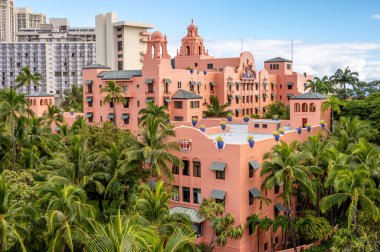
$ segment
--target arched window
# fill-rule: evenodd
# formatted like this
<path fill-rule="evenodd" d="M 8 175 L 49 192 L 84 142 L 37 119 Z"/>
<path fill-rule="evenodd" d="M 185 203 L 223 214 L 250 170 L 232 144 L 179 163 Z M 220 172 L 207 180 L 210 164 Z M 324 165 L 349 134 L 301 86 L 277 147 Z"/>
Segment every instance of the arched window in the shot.
<path fill-rule="evenodd" d="M 151 51 L 152 59 L 154 59 L 155 50 L 155 46 L 153 44 L 151 47 Z"/>
<path fill-rule="evenodd" d="M 163 46 L 161 43 L 160 47 L 159 58 L 163 58 Z"/>
<path fill-rule="evenodd" d="M 196 158 L 192 160 L 193 166 L 193 176 L 196 177 L 201 177 L 201 163 L 199 159 Z"/>
<path fill-rule="evenodd" d="M 316 111 L 316 107 L 314 103 L 310 103 L 310 112 L 315 112 Z"/>
<path fill-rule="evenodd" d="M 190 46 L 186 46 L 186 56 L 190 56 Z"/>
<path fill-rule="evenodd" d="M 40 105 L 43 105 L 43 99 L 40 100 Z"/>
<path fill-rule="evenodd" d="M 46 105 L 48 105 L 48 100 L 46 98 L 44 101 L 45 106 Z"/>
<path fill-rule="evenodd" d="M 33 99 L 33 105 L 36 105 L 36 99 Z"/>
<path fill-rule="evenodd" d="M 299 103 L 295 103 L 294 106 L 294 111 L 296 112 L 300 112 L 300 104 Z"/>
<path fill-rule="evenodd" d="M 308 107 L 307 103 L 303 103 L 302 106 L 302 112 L 308 112 Z"/>
<path fill-rule="evenodd" d="M 202 48 L 200 44 L 199 49 L 199 55 L 202 55 Z"/>

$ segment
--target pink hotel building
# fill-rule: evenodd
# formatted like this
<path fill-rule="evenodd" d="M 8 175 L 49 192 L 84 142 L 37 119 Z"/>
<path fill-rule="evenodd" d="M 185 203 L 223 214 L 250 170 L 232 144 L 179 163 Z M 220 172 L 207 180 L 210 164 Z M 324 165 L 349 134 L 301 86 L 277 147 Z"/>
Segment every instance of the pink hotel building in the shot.
<path fill-rule="evenodd" d="M 209 56 L 199 35 L 197 26 L 192 22 L 187 29 L 187 34 L 182 40 L 182 44 L 175 58 L 171 59 L 167 51 L 167 39 L 158 30 L 149 36 L 142 70 L 111 71 L 108 67 L 96 64 L 85 67 L 83 71 L 84 87 L 84 113 L 89 123 L 93 125 L 116 119 L 118 127 L 138 133 L 138 112 L 149 102 L 167 106 L 176 132 L 176 139 L 182 147 L 176 155 L 184 160 L 185 167 L 181 170 L 173 166 L 174 181 L 173 190 L 179 193 L 173 198 L 171 212 L 180 212 L 189 214 L 197 231 L 197 241 L 209 243 L 212 236 L 210 223 L 204 221 L 197 213 L 201 199 L 211 197 L 224 202 L 226 211 L 233 214 L 235 218 L 235 225 L 242 224 L 245 230 L 244 235 L 241 240 L 229 240 L 225 247 L 217 247 L 216 251 L 257 251 L 257 243 L 260 238 L 260 251 L 270 251 L 270 232 L 261 232 L 259 236 L 246 225 L 248 216 L 255 213 L 272 218 L 284 210 L 279 194 L 282 188 L 270 191 L 261 190 L 262 180 L 260 172 L 263 154 L 276 144 L 272 132 L 282 126 L 286 132 L 280 139 L 287 142 L 295 140 L 304 141 L 311 135 L 322 131 L 319 121 L 323 119 L 329 122 L 328 111 L 324 116 L 321 112 L 321 104 L 327 98 L 317 93 L 304 93 L 304 84 L 311 76 L 296 73 L 292 71 L 292 62 L 282 58 L 275 58 L 264 62 L 264 69 L 256 72 L 254 56 L 248 52 L 241 53 L 240 57 L 219 59 Z M 281 101 L 291 106 L 291 119 L 278 121 L 258 119 L 245 123 L 242 119 L 243 115 L 264 114 L 267 106 L 276 101 Z M 202 112 L 205 111 L 212 95 L 216 96 L 221 103 L 229 103 L 234 117 L 225 130 L 221 130 L 220 123 L 225 119 L 202 118 Z M 123 88 L 126 104 L 113 104 L 103 102 L 106 94 L 99 92 L 111 79 Z M 269 197 L 273 201 L 260 210 L 258 196 Z M 217 149 L 215 138 L 222 135 L 225 144 L 223 149 Z M 255 145 L 251 149 L 247 142 L 247 135 L 255 136 Z M 296 127 L 302 127 L 307 123 L 313 124 L 309 133 L 304 127 L 299 133 Z M 274 238 L 277 250 L 282 237 L 278 232 Z M 191 126 L 191 120 L 195 116 L 199 121 L 196 127 Z M 199 125 L 205 125 L 206 132 L 199 131 Z M 113 106 L 116 106 L 117 118 L 113 113 Z"/>

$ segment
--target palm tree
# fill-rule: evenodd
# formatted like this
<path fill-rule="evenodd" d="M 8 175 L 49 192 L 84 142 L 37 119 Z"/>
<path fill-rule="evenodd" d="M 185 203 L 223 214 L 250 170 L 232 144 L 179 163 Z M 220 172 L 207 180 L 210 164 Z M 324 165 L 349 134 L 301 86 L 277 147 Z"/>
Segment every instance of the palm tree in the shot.
<path fill-rule="evenodd" d="M 16 152 L 15 129 L 15 122 L 20 115 L 25 111 L 25 107 L 27 103 L 23 94 L 19 94 L 13 89 L 4 89 L 0 91 L 0 112 L 2 116 L 4 116 L 6 120 L 10 120 L 11 129 L 12 147 L 13 169 L 14 171 L 16 168 Z"/>
<path fill-rule="evenodd" d="M 117 123 L 116 106 L 117 104 L 122 103 L 124 104 L 126 102 L 124 97 L 122 95 L 123 91 L 121 87 L 116 84 L 116 82 L 112 81 L 108 81 L 105 87 L 101 89 L 101 93 L 107 93 L 106 97 L 104 98 L 104 102 L 112 102 L 113 108 L 114 118 L 113 122 L 114 122 L 115 127 L 117 127 Z"/>
<path fill-rule="evenodd" d="M 337 70 L 334 75 L 330 78 L 333 83 L 340 85 L 340 88 L 343 88 L 344 92 L 343 94 L 343 98 L 346 99 L 347 98 L 346 89 L 346 85 L 348 84 L 352 86 L 354 90 L 356 87 L 356 85 L 359 81 L 358 76 L 360 75 L 356 72 L 351 72 L 351 70 L 347 66 L 344 70 L 340 69 Z"/>
<path fill-rule="evenodd" d="M 210 96 L 210 105 L 208 105 L 208 110 L 204 113 L 209 117 L 217 117 L 219 118 L 226 117 L 228 113 L 229 112 L 225 110 L 231 105 L 227 103 L 226 104 L 220 105 L 218 98 L 215 96 Z"/>
<path fill-rule="evenodd" d="M 302 186 L 312 202 L 315 202 L 315 189 L 310 180 L 312 176 L 311 172 L 306 167 L 302 165 L 303 157 L 301 153 L 297 151 L 298 147 L 298 142 L 294 141 L 289 144 L 280 140 L 280 144 L 274 146 L 271 151 L 264 155 L 264 161 L 261 176 L 266 177 L 262 186 L 265 189 L 271 189 L 277 186 L 283 186 L 283 191 L 281 195 L 286 209 L 287 217 L 290 223 L 290 228 L 294 250 L 297 251 L 296 246 L 296 241 L 294 227 L 293 211 L 294 205 L 293 199 L 294 199 L 296 189 L 295 185 Z"/>
<path fill-rule="evenodd" d="M 267 108 L 268 108 L 265 114 L 265 117 L 268 118 L 274 118 L 274 116 L 278 116 L 278 118 L 285 119 L 285 120 L 290 118 L 290 109 L 288 105 L 286 105 L 280 101 L 276 101 L 275 103 L 269 104 Z"/>
<path fill-rule="evenodd" d="M 364 166 L 359 166 L 352 169 L 348 168 L 348 167 L 334 171 L 330 173 L 326 182 L 326 186 L 333 186 L 336 194 L 328 195 L 322 199 L 321 207 L 323 212 L 329 209 L 334 205 L 338 205 L 339 208 L 344 203 L 348 201 L 349 205 L 347 209 L 348 225 L 349 229 L 354 225 L 354 233 L 358 236 L 358 228 L 357 217 L 359 210 L 363 211 L 371 217 L 373 221 L 377 221 L 379 217 L 379 210 L 375 201 L 379 196 L 380 191 L 375 186 L 374 182 L 371 178 L 371 175 L 368 169 Z"/>
<path fill-rule="evenodd" d="M 27 88 L 27 94 L 28 101 L 27 103 L 28 109 L 29 111 L 30 99 L 30 87 L 33 83 L 34 86 L 39 86 L 42 79 L 42 75 L 41 74 L 37 72 L 33 74 L 30 70 L 30 68 L 28 67 L 23 67 L 21 70 L 21 71 L 17 77 L 16 76 L 15 82 L 18 83 L 17 88 L 22 86 L 26 86 Z"/>
<path fill-rule="evenodd" d="M 155 104 L 151 102 L 149 102 L 146 107 L 147 108 L 144 108 L 139 111 L 139 115 L 141 115 L 139 123 L 142 125 L 140 126 L 145 126 L 148 120 L 152 118 L 159 118 L 166 122 L 169 120 L 169 115 L 167 112 L 167 107 L 165 106 L 158 106 Z"/>
<path fill-rule="evenodd" d="M 49 105 L 48 108 L 47 112 L 45 112 L 43 116 L 45 119 L 47 124 L 50 125 L 54 123 L 55 125 L 59 125 L 59 124 L 64 122 L 63 117 L 61 113 L 61 111 L 57 106 L 53 105 Z"/>
<path fill-rule="evenodd" d="M 86 204 L 87 199 L 86 194 L 82 189 L 72 185 L 61 186 L 50 182 L 47 182 L 41 189 L 39 194 L 40 198 L 38 202 L 42 209 L 46 209 L 48 240 L 49 251 L 64 251 L 67 247 L 71 252 L 75 251 L 75 247 L 82 245 L 87 238 L 87 233 L 94 230 L 94 223 L 95 213 L 94 208 L 90 205 Z"/>
<path fill-rule="evenodd" d="M 247 219 L 247 225 L 251 226 L 253 233 L 256 229 L 257 231 L 257 238 L 258 250 L 256 251 L 260 251 L 260 232 L 263 231 L 268 231 L 272 224 L 273 224 L 273 220 L 267 217 L 263 218 L 260 218 L 260 216 L 256 214 L 251 214 Z"/>
<path fill-rule="evenodd" d="M 334 112 L 336 112 L 338 114 L 342 113 L 341 112 L 340 106 L 346 106 L 346 103 L 342 101 L 340 101 L 337 97 L 333 96 L 329 96 L 327 101 L 323 102 L 322 105 L 322 111 L 323 115 L 328 109 L 331 109 L 331 125 L 334 133 L 334 124 L 333 126 L 334 120 Z"/>
<path fill-rule="evenodd" d="M 65 89 L 63 95 L 64 99 L 61 105 L 66 111 L 73 110 L 82 112 L 83 110 L 83 87 L 78 87 L 77 85 L 73 85 L 72 84 L 71 89 Z"/>
<path fill-rule="evenodd" d="M 133 142 L 133 147 L 127 153 L 129 160 L 139 161 L 144 168 L 149 168 L 151 172 L 151 177 L 153 177 L 153 172 L 155 172 L 158 177 L 161 177 L 161 169 L 169 179 L 172 180 L 173 176 L 171 172 L 171 166 L 169 169 L 168 164 L 172 164 L 182 168 L 182 161 L 176 156 L 170 153 L 172 151 L 178 151 L 180 146 L 175 142 L 168 142 L 168 139 L 175 136 L 175 131 L 170 127 L 162 127 L 162 119 L 152 119 L 147 120 L 146 125 L 142 130 L 138 139 L 136 140 L 131 139 Z"/>
<path fill-rule="evenodd" d="M 282 215 L 277 215 L 279 216 L 276 216 L 274 220 L 273 219 L 271 234 L 271 252 L 274 252 L 274 235 L 281 226 L 281 230 L 283 234 L 287 231 L 289 223 L 287 219 Z"/>
<path fill-rule="evenodd" d="M 23 240 L 20 234 L 19 230 L 21 226 L 19 222 L 13 222 L 14 219 L 11 217 L 15 214 L 13 212 L 14 208 L 9 205 L 8 198 L 8 193 L 6 184 L 3 176 L 1 174 L 0 179 L 0 251 L 7 251 L 12 247 L 10 243 L 14 242 L 18 243 L 19 247 L 22 251 L 26 251 L 24 245 Z"/>
<path fill-rule="evenodd" d="M 314 77 L 314 79 L 312 80 L 308 80 L 305 89 L 305 91 L 308 90 L 326 95 L 334 93 L 334 88 L 331 81 L 330 81 L 328 76 L 323 76 L 322 79 L 318 77 Z"/>

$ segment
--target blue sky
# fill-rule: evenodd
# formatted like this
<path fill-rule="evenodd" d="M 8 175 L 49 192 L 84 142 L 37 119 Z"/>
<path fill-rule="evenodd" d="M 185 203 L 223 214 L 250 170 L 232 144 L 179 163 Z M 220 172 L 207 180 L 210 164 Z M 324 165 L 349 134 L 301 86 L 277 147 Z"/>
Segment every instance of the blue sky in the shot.
<path fill-rule="evenodd" d="M 348 65 L 355 70 L 361 71 L 364 79 L 380 79 L 380 0 L 284 0 L 258 1 L 254 0 L 238 1 L 222 0 L 218 1 L 204 0 L 183 1 L 179 0 L 77 0 L 16 0 L 15 6 L 30 7 L 36 12 L 43 12 L 49 17 L 69 17 L 72 26 L 94 26 L 94 18 L 96 14 L 112 11 L 117 12 L 120 20 L 140 21 L 154 24 L 155 28 L 167 34 L 170 43 L 169 47 L 172 57 L 186 31 L 186 27 L 193 17 L 198 26 L 200 35 L 205 39 L 205 45 L 214 56 L 233 56 L 240 52 L 240 38 L 244 39 L 243 48 L 253 53 L 257 62 L 257 67 L 262 66 L 262 61 L 268 58 L 276 56 L 290 57 L 290 39 L 295 39 L 294 57 L 296 70 L 309 72 L 318 75 L 329 74 L 337 68 Z"/>

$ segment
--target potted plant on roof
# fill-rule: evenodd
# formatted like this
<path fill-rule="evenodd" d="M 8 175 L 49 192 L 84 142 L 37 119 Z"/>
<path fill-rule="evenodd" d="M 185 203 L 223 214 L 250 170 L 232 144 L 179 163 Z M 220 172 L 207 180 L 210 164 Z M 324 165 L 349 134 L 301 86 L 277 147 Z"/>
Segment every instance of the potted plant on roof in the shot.
<path fill-rule="evenodd" d="M 284 135 L 284 129 L 283 128 L 279 128 L 278 131 L 281 135 Z"/>
<path fill-rule="evenodd" d="M 230 123 L 232 120 L 232 114 L 230 111 L 227 115 L 227 119 Z"/>
<path fill-rule="evenodd" d="M 305 124 L 305 128 L 306 127 L 308 132 L 312 131 L 311 130 L 311 124 Z"/>
<path fill-rule="evenodd" d="M 74 115 L 75 113 L 75 112 L 74 108 L 72 108 L 68 111 L 70 111 L 70 115 Z"/>
<path fill-rule="evenodd" d="M 255 143 L 254 138 L 254 136 L 250 135 L 247 137 L 248 144 L 249 142 L 249 147 L 252 148 L 253 148 Z"/>
<path fill-rule="evenodd" d="M 192 125 L 195 126 L 197 125 L 198 119 L 196 118 L 192 118 Z"/>
<path fill-rule="evenodd" d="M 204 112 L 202 115 L 202 119 L 206 119 L 207 117 L 207 116 Z"/>
<path fill-rule="evenodd" d="M 274 137 L 276 142 L 278 142 L 280 138 L 280 133 L 278 131 L 274 131 L 273 134 Z"/>
<path fill-rule="evenodd" d="M 302 133 L 302 128 L 301 127 L 297 127 L 299 128 L 296 128 L 299 135 L 300 134 Z"/>
<path fill-rule="evenodd" d="M 273 118 L 273 120 L 278 121 L 279 120 L 279 116 L 278 115 L 274 115 Z"/>
<path fill-rule="evenodd" d="M 248 116 L 244 116 L 243 119 L 243 121 L 247 123 L 249 121 L 249 117 Z"/>
<path fill-rule="evenodd" d="M 201 125 L 200 128 L 201 131 L 204 132 L 206 131 L 205 125 Z"/>
<path fill-rule="evenodd" d="M 218 149 L 223 149 L 224 145 L 223 137 L 221 136 L 219 136 L 216 138 L 217 144 Z"/>
<path fill-rule="evenodd" d="M 226 128 L 226 124 L 223 120 L 223 122 L 221 122 L 221 126 L 222 130 L 225 130 Z"/>
<path fill-rule="evenodd" d="M 326 124 L 324 120 L 322 120 L 321 119 L 320 124 L 323 130 L 325 128 Z"/>

